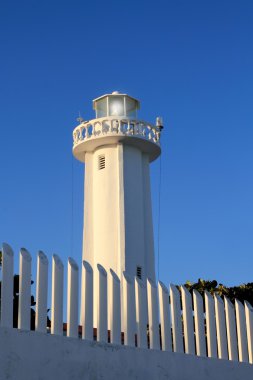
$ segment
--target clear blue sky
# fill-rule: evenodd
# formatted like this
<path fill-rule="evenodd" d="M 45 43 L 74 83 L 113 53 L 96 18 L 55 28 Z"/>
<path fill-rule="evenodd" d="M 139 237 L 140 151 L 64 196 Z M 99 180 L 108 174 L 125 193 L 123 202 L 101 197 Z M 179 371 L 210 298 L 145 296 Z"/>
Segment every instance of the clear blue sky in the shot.
<path fill-rule="evenodd" d="M 0 241 L 9 242 L 17 253 L 21 246 L 25 246 L 35 258 L 38 249 L 42 249 L 51 258 L 52 253 L 57 253 L 66 261 L 71 254 L 80 264 L 83 209 L 83 166 L 72 158 L 72 133 L 79 110 L 84 118 L 92 118 L 92 99 L 113 90 L 125 92 L 141 100 L 140 117 L 152 122 L 158 114 L 164 116 L 165 126 L 162 139 L 162 176 L 160 232 L 160 279 L 167 283 L 181 283 L 199 278 L 214 279 L 228 285 L 253 281 L 253 149 L 253 1 L 194 0 L 120 1 L 44 1 L 4 2 L 1 7 L 0 116 L 0 168 L 1 176 L 0 199 Z M 156 250 L 157 244 L 159 161 L 152 165 L 153 210 Z M 72 174 L 74 201 L 72 226 Z M 74 244 L 71 244 L 72 229 Z"/>

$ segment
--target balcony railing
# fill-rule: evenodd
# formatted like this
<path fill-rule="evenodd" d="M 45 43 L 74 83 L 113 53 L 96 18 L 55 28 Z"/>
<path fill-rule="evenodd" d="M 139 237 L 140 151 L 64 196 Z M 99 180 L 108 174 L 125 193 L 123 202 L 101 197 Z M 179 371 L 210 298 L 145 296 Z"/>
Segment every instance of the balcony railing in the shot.
<path fill-rule="evenodd" d="M 105 118 L 95 119 L 85 122 L 83 122 L 74 129 L 73 134 L 73 141 L 74 147 L 80 143 L 87 140 L 94 138 L 116 135 L 131 136 L 141 138 L 149 141 L 159 145 L 160 135 L 160 128 L 150 124 L 144 121 L 128 119 L 124 118 L 107 117 Z"/>

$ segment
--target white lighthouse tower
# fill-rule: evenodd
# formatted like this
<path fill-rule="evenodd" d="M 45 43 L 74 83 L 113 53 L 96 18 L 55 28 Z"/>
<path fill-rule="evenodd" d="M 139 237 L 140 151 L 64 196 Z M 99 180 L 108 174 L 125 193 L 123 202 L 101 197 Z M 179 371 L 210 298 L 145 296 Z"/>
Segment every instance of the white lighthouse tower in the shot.
<path fill-rule="evenodd" d="M 140 104 L 138 100 L 125 94 L 115 93 L 104 95 L 93 101 L 93 107 L 96 113 L 96 118 L 88 121 L 80 120 L 80 124 L 74 129 L 73 136 L 74 141 L 73 154 L 79 160 L 85 163 L 85 191 L 84 214 L 83 247 L 83 259 L 89 262 L 94 269 L 100 263 L 108 272 L 111 268 L 121 279 L 123 270 L 132 275 L 145 280 L 147 277 L 155 281 L 155 266 L 150 181 L 149 164 L 159 156 L 161 151 L 159 142 L 162 126 L 158 117 L 156 125 L 137 119 L 137 114 Z"/>

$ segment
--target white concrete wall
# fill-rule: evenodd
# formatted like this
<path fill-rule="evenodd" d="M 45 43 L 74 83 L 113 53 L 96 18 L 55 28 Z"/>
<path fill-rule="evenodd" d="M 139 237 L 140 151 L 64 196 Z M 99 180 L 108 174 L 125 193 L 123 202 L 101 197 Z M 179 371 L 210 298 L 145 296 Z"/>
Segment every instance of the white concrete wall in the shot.
<path fill-rule="evenodd" d="M 138 279 L 134 285 L 133 277 L 124 272 L 121 281 L 113 270 L 107 271 L 100 265 L 93 271 L 89 263 L 84 261 L 82 267 L 82 288 L 80 294 L 80 323 L 83 329 L 82 334 L 83 338 L 93 340 L 93 327 L 97 327 L 97 341 L 107 342 L 107 327 L 111 332 L 111 342 L 120 343 L 120 332 L 124 331 L 124 344 L 128 346 L 135 346 L 135 333 L 137 333 L 137 343 L 139 347 L 147 348 L 147 320 L 149 327 L 149 336 L 150 348 L 155 350 L 160 349 L 159 338 L 159 322 L 161 326 L 161 349 L 181 353 L 205 356 L 229 360 L 253 363 L 253 307 L 245 300 L 245 307 L 236 299 L 236 308 L 225 298 L 226 306 L 218 296 L 205 292 L 205 314 L 202 296 L 195 290 L 193 296 L 194 303 L 192 308 L 192 296 L 185 287 L 181 287 L 181 291 L 171 283 L 169 291 L 164 284 L 159 283 L 157 295 L 157 286 L 152 280 L 142 281 Z M 63 307 L 65 296 L 63 292 L 64 265 L 58 256 L 54 254 L 52 260 L 52 269 L 49 274 L 52 279 L 51 293 L 52 295 L 51 304 L 47 305 L 48 272 L 46 255 L 39 251 L 37 258 L 37 266 L 39 270 L 37 274 L 36 323 L 36 329 L 42 332 L 46 330 L 47 308 L 51 309 L 51 334 L 63 335 Z M 12 327 L 14 253 L 9 245 L 4 242 L 2 250 L 1 327 Z M 28 251 L 23 248 L 20 252 L 20 285 L 18 324 L 20 329 L 30 329 L 30 302 L 31 256 Z M 68 258 L 67 312 L 67 336 L 78 337 L 78 274 L 79 268 L 72 258 Z M 42 257 L 45 265 L 42 271 Z M 158 308 L 160 312 L 160 322 L 158 318 Z"/>
<path fill-rule="evenodd" d="M 151 191 L 150 176 L 149 157 L 146 153 L 142 155 L 143 179 L 143 198 L 144 204 L 143 208 L 144 214 L 144 228 L 145 260 L 145 264 L 147 275 L 150 278 L 155 282 L 155 265 L 154 242 L 153 225 L 152 210 Z"/>
<path fill-rule="evenodd" d="M 140 149 L 126 145 L 118 144 L 116 145 L 107 145 L 97 148 L 95 152 L 86 154 L 85 173 L 85 196 L 83 250 L 83 259 L 89 262 L 96 272 L 96 264 L 101 264 L 108 272 L 111 268 L 121 279 L 123 270 L 129 274 L 135 277 L 137 266 L 141 267 L 144 280 L 148 277 L 155 281 L 155 270 L 152 213 L 149 168 L 149 158 L 147 154 L 143 154 Z M 99 155 L 105 155 L 105 169 L 98 170 L 98 159 Z"/>
<path fill-rule="evenodd" d="M 95 263 L 100 263 L 108 272 L 111 267 L 111 269 L 118 273 L 120 269 L 118 250 L 118 227 L 119 189 L 117 149 L 118 149 L 116 145 L 114 146 L 107 146 L 99 148 L 93 153 L 93 234 L 94 256 Z M 100 155 L 105 155 L 105 169 L 98 170 L 98 159 Z"/>
<path fill-rule="evenodd" d="M 142 152 L 138 149 L 134 147 L 124 145 L 123 153 L 124 152 L 123 158 L 124 160 L 123 174 L 124 178 L 124 196 L 125 230 L 125 269 L 128 274 L 134 276 L 136 275 L 136 267 L 141 265 L 144 276 L 146 276 L 145 259 L 144 224 L 143 184 L 142 161 Z"/>
<path fill-rule="evenodd" d="M 119 380 L 127 380 L 131 379 L 140 380 L 239 380 L 251 380 L 253 376 L 253 366 L 249 364 L 216 359 L 203 358 L 190 355 L 172 353 L 160 351 L 134 348 L 91 342 L 58 336 L 54 336 L 46 334 L 4 328 L 0 328 L 0 380 L 53 380 L 57 379 L 66 380 Z"/>
<path fill-rule="evenodd" d="M 89 262 L 93 266 L 94 249 L 93 246 L 93 187 L 93 153 L 86 153 L 85 157 L 86 157 L 85 171 L 84 178 L 84 217 L 83 240 L 83 259 Z"/>
<path fill-rule="evenodd" d="M 119 145 L 108 145 L 97 148 L 95 152 L 86 154 L 85 173 L 84 231 L 83 240 L 83 259 L 89 262 L 94 270 L 94 299 L 97 299 L 98 291 L 98 277 L 97 264 L 102 265 L 108 273 L 111 268 L 117 274 L 122 273 L 121 265 L 121 257 L 119 249 L 119 239 L 125 238 L 119 234 L 120 221 L 119 214 L 120 210 L 124 211 L 123 202 L 120 206 L 119 175 Z M 105 155 L 105 168 L 98 171 L 98 160 L 100 155 Z M 94 326 L 97 327 L 97 302 L 94 302 Z"/>

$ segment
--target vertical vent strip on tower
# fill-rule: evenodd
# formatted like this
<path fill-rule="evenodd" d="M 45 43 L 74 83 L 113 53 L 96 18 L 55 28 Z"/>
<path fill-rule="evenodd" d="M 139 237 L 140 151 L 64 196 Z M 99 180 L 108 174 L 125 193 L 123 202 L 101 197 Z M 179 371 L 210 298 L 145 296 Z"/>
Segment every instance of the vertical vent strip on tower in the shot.
<path fill-rule="evenodd" d="M 139 266 L 137 266 L 136 275 L 139 279 L 142 279 L 142 268 Z"/>
<path fill-rule="evenodd" d="M 102 155 L 98 156 L 98 170 L 106 169 L 105 168 L 105 155 Z"/>

